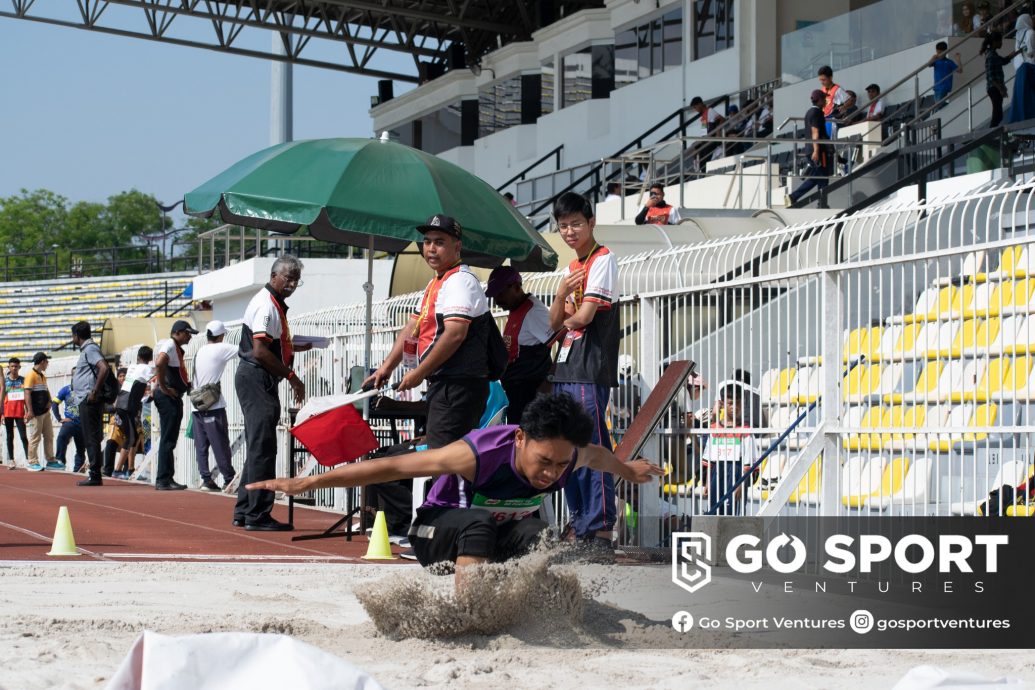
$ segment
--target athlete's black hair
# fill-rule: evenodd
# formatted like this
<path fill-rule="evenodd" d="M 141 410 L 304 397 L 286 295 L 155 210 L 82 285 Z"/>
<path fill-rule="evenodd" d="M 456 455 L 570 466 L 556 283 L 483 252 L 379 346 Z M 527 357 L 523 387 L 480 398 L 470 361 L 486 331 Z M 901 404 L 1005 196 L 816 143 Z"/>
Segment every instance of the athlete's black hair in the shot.
<path fill-rule="evenodd" d="M 151 362 L 153 358 L 153 349 L 147 345 L 139 347 L 137 354 L 137 358 L 145 362 Z"/>
<path fill-rule="evenodd" d="M 590 442 L 593 428 L 593 421 L 583 407 L 567 394 L 540 394 L 526 407 L 522 415 L 520 426 L 527 436 L 533 440 L 541 441 L 545 440 L 563 438 L 577 447 L 584 447 Z"/>

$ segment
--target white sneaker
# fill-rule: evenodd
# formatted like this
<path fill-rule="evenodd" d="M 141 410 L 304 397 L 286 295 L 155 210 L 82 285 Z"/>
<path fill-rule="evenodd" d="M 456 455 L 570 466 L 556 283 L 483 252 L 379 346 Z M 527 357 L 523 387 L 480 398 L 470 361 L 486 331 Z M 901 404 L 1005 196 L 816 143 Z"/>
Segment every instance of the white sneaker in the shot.
<path fill-rule="evenodd" d="M 407 549 L 411 548 L 410 542 L 407 536 L 393 535 L 389 535 L 389 542 L 402 548 Z"/>

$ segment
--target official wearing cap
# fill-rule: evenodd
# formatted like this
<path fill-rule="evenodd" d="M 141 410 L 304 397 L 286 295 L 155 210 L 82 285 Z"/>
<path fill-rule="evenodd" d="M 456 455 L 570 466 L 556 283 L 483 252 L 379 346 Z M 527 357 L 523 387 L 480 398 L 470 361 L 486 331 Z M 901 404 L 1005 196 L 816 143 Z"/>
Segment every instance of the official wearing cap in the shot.
<path fill-rule="evenodd" d="M 364 385 L 383 386 L 401 362 L 407 371 L 397 388 L 401 391 L 417 388 L 423 381 L 428 380 L 426 396 L 428 405 L 427 442 L 430 448 L 442 447 L 459 439 L 476 427 L 484 410 L 488 394 L 488 339 L 491 317 L 480 282 L 461 260 L 462 229 L 456 219 L 437 213 L 415 229 L 424 236 L 421 245 L 423 258 L 436 274 L 425 290 L 419 306 L 399 333 L 391 352 L 378 369 L 365 380 Z"/>
<path fill-rule="evenodd" d="M 502 336 L 508 351 L 508 365 L 500 381 L 508 398 L 507 416 L 509 423 L 518 424 L 527 404 L 533 400 L 546 380 L 551 366 L 550 345 L 555 334 L 550 327 L 549 309 L 536 297 L 523 292 L 521 274 L 511 266 L 502 266 L 492 270 L 484 294 L 509 312 Z"/>
<path fill-rule="evenodd" d="M 157 355 L 155 359 L 157 387 L 152 398 L 160 419 L 160 437 L 158 450 L 155 489 L 160 490 L 184 490 L 187 486 L 174 481 L 175 461 L 174 454 L 178 439 L 184 411 L 183 397 L 189 389 L 189 378 L 184 357 L 184 348 L 198 331 L 186 320 L 176 320 L 171 329 L 170 338 L 159 342 L 156 348 Z"/>
<path fill-rule="evenodd" d="M 221 487 L 212 479 L 208 456 L 210 447 L 224 482 L 224 487 L 232 482 L 235 476 L 235 471 L 231 462 L 231 452 L 225 399 L 222 394 L 220 381 L 227 363 L 236 359 L 238 355 L 238 346 L 225 343 L 226 326 L 220 320 L 212 320 L 206 327 L 207 343 L 200 348 L 195 356 L 192 382 L 195 390 L 201 390 L 206 386 L 211 389 L 211 396 L 217 401 L 209 405 L 202 404 L 205 409 L 194 409 L 192 426 L 198 467 L 204 489 L 211 491 L 220 491 Z"/>

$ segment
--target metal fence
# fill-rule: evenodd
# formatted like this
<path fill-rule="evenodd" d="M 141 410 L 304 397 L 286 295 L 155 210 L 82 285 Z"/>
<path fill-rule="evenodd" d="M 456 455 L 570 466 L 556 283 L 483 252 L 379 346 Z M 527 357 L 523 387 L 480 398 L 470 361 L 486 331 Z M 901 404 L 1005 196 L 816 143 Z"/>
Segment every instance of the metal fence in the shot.
<path fill-rule="evenodd" d="M 1035 442 L 1035 239 L 1031 181 L 1002 181 L 965 194 L 923 202 L 890 202 L 863 213 L 626 258 L 619 261 L 622 331 L 619 386 L 611 396 L 610 426 L 617 442 L 671 359 L 693 359 L 708 385 L 698 399 L 684 390 L 642 452 L 669 470 L 661 483 L 636 488 L 620 485 L 618 538 L 624 546 L 657 547 L 690 516 L 712 512 L 722 491 L 721 477 L 742 475 L 743 468 L 760 462 L 729 502 L 728 512 L 765 515 L 940 516 L 975 513 L 996 485 L 1016 485 L 1033 473 L 1032 446 Z M 358 304 L 295 317 L 293 333 L 330 336 L 331 348 L 300 354 L 297 368 L 312 396 L 346 390 L 350 367 L 363 363 L 364 307 Z M 374 304 L 372 362 L 379 363 L 420 298 L 413 293 Z M 526 276 L 525 287 L 549 304 L 560 277 L 558 273 Z M 716 402 L 729 380 L 750 378 L 737 406 L 719 414 Z M 224 377 L 232 434 L 243 428 L 230 365 Z M 192 452 L 184 448 L 179 476 L 197 481 Z M 316 496 L 318 505 L 341 509 L 344 492 Z M 1026 500 L 1016 507 L 994 502 L 990 512 L 1029 513 Z M 564 522 L 563 499 L 555 498 L 555 516 Z M 280 473 L 286 474 L 286 451 L 280 459 Z"/>

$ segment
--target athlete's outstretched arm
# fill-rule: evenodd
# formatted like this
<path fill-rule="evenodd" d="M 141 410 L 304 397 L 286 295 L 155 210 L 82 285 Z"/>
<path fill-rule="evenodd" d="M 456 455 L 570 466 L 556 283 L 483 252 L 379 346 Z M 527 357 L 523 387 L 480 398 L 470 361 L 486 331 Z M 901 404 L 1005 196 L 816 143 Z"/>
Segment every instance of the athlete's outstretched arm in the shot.
<path fill-rule="evenodd" d="M 376 460 L 353 463 L 324 474 L 292 479 L 283 478 L 250 483 L 245 488 L 249 490 L 261 490 L 280 491 L 290 495 L 324 488 L 339 487 L 355 487 L 417 477 L 456 474 L 473 481 L 476 465 L 474 453 L 465 441 L 457 441 L 442 448 L 413 453 Z"/>
<path fill-rule="evenodd" d="M 665 473 L 662 468 L 643 459 L 639 459 L 626 463 L 619 460 L 613 453 L 598 445 L 589 445 L 579 451 L 577 467 L 587 466 L 597 470 L 611 473 L 633 483 L 641 484 L 649 481 L 652 476 L 661 476 Z"/>

